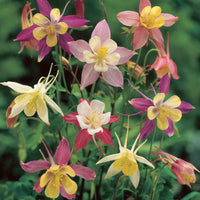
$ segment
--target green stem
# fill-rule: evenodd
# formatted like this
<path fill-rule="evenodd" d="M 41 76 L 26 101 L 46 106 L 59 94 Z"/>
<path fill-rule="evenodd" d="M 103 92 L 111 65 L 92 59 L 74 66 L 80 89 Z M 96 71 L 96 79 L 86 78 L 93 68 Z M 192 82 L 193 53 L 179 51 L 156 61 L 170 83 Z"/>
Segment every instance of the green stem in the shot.
<path fill-rule="evenodd" d="M 161 148 L 162 144 L 165 134 L 164 132 L 163 132 L 160 142 L 159 148 Z"/>
<path fill-rule="evenodd" d="M 151 49 L 146 53 L 143 64 L 143 68 L 145 68 L 149 54 L 152 52 L 156 51 L 159 52 L 159 50 L 157 49 Z"/>
<path fill-rule="evenodd" d="M 155 137 L 156 131 L 156 127 L 153 132 L 153 133 L 150 145 L 149 154 L 149 160 L 150 158 L 150 157 L 152 149 L 153 144 Z"/>
<path fill-rule="evenodd" d="M 94 82 L 91 89 L 90 94 L 90 98 L 89 96 L 90 102 L 92 100 L 95 88 L 96 84 L 96 82 Z"/>
<path fill-rule="evenodd" d="M 117 191 L 119 179 L 120 177 L 120 175 L 118 173 L 117 179 L 115 183 L 115 188 L 113 198 L 113 200 L 116 200 Z"/>
<path fill-rule="evenodd" d="M 101 0 L 99 0 L 99 2 L 103 10 L 105 19 L 108 23 L 108 21 L 107 16 L 104 4 Z"/>

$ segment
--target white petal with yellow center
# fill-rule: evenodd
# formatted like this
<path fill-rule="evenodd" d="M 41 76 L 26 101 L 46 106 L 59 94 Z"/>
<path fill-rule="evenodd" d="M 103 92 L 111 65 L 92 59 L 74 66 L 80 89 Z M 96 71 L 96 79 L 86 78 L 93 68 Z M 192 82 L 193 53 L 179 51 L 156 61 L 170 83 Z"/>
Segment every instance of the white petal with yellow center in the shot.
<path fill-rule="evenodd" d="M 81 128 L 81 129 L 85 129 L 90 127 L 89 126 L 88 120 L 85 116 L 77 115 L 76 117 L 78 121 Z"/>
<path fill-rule="evenodd" d="M 54 22 L 52 23 L 57 22 L 60 20 L 60 10 L 57 8 L 55 8 L 51 10 L 50 15 L 51 22 Z"/>
<path fill-rule="evenodd" d="M 98 100 L 92 100 L 90 106 L 92 110 L 92 111 L 96 111 L 101 114 L 102 114 L 105 108 L 105 104 L 102 102 Z"/>
<path fill-rule="evenodd" d="M 106 63 L 110 65 L 117 65 L 119 62 L 120 58 L 120 54 L 116 53 L 115 53 L 108 55 L 106 58 Z"/>
<path fill-rule="evenodd" d="M 107 50 L 108 54 L 109 54 L 113 52 L 117 49 L 117 43 L 111 39 L 109 39 L 105 41 L 102 45 L 103 47 L 107 47 L 108 48 L 108 52 Z"/>
<path fill-rule="evenodd" d="M 103 61 L 95 63 L 94 67 L 95 71 L 100 72 L 106 72 L 108 69 L 108 67 L 106 63 L 104 62 L 106 61 Z"/>
<path fill-rule="evenodd" d="M 49 19 L 43 15 L 39 13 L 38 13 L 34 15 L 33 18 L 33 23 L 39 26 L 43 26 L 42 27 L 49 25 L 50 23 Z"/>
<path fill-rule="evenodd" d="M 101 41 L 100 37 L 96 36 L 92 37 L 89 41 L 89 45 L 93 52 L 96 52 L 100 49 L 101 45 Z"/>
<path fill-rule="evenodd" d="M 86 50 L 84 51 L 83 52 L 84 61 L 87 63 L 95 63 L 96 62 L 96 58 L 94 54 L 89 51 Z"/>

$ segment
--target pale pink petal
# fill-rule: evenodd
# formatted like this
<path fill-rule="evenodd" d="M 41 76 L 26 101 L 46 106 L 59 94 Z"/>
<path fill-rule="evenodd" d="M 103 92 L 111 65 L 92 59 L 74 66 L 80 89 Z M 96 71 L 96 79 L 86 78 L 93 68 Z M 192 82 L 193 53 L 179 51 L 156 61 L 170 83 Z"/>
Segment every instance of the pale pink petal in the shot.
<path fill-rule="evenodd" d="M 130 58 L 136 54 L 137 54 L 136 52 L 123 47 L 118 47 L 114 53 L 118 53 L 120 55 L 120 59 L 118 63 L 118 65 L 120 65 L 126 63 Z"/>
<path fill-rule="evenodd" d="M 151 4 L 149 0 L 140 0 L 139 9 L 139 13 L 141 13 L 143 9 L 147 6 L 150 6 L 151 8 Z"/>
<path fill-rule="evenodd" d="M 115 66 L 109 66 L 108 70 L 106 72 L 102 72 L 103 79 L 110 84 L 115 87 L 119 87 L 123 88 L 123 77 L 121 71 Z"/>
<path fill-rule="evenodd" d="M 168 67 L 171 73 L 173 78 L 175 79 L 179 79 L 180 78 L 178 74 L 177 73 L 177 66 L 175 62 L 170 58 L 168 62 Z"/>
<path fill-rule="evenodd" d="M 162 34 L 160 30 L 161 29 L 155 28 L 151 29 L 149 31 L 149 36 L 155 40 L 160 47 L 161 48 L 165 49 L 164 48 L 164 42 Z"/>
<path fill-rule="evenodd" d="M 82 178 L 86 180 L 92 180 L 96 177 L 96 173 L 94 171 L 87 167 L 74 164 L 70 164 L 70 168 L 71 166 L 75 172 L 76 175 L 81 177 Z"/>
<path fill-rule="evenodd" d="M 151 69 L 155 68 L 153 69 L 157 70 L 160 70 L 163 66 L 167 64 L 167 57 L 165 56 L 166 57 L 157 56 L 156 60 L 154 62 L 151 66 Z"/>
<path fill-rule="evenodd" d="M 138 169 L 133 175 L 129 176 L 130 179 L 134 187 L 137 188 L 139 183 L 140 178 L 140 174 Z"/>
<path fill-rule="evenodd" d="M 21 166 L 24 171 L 31 173 L 37 172 L 37 171 L 49 169 L 51 165 L 50 162 L 49 162 L 46 160 L 39 160 L 35 161 L 31 161 L 26 163 L 21 162 Z"/>
<path fill-rule="evenodd" d="M 165 20 L 164 26 L 169 27 L 173 25 L 179 18 L 174 16 L 170 14 L 164 13 L 163 13 L 160 15 L 158 16 L 162 16 L 166 19 Z"/>
<path fill-rule="evenodd" d="M 36 183 L 33 189 L 34 190 L 38 193 L 40 193 L 43 189 L 45 187 L 40 187 L 40 178 L 39 178 Z"/>
<path fill-rule="evenodd" d="M 94 70 L 94 65 L 92 64 L 85 64 L 82 72 L 81 79 L 81 89 L 82 89 L 95 82 L 98 78 L 100 73 Z"/>
<path fill-rule="evenodd" d="M 117 14 L 117 16 L 118 20 L 123 24 L 127 26 L 134 26 L 138 27 L 140 23 L 140 18 L 138 13 L 133 11 L 124 11 Z"/>
<path fill-rule="evenodd" d="M 149 36 L 149 32 L 146 28 L 142 27 L 138 27 L 135 32 L 134 35 L 133 42 L 134 50 L 139 49 L 144 46 L 147 42 Z"/>
<path fill-rule="evenodd" d="M 84 62 L 85 61 L 83 56 L 83 52 L 86 51 L 91 51 L 91 50 L 88 43 L 86 41 L 82 40 L 76 40 L 78 41 L 73 41 L 68 43 L 71 53 L 79 60 L 82 62 Z"/>
<path fill-rule="evenodd" d="M 68 163 L 71 156 L 71 154 L 68 141 L 66 140 L 68 139 L 63 138 L 60 142 L 57 148 L 54 156 L 55 160 L 58 165 L 63 165 Z"/>
<path fill-rule="evenodd" d="M 101 42 L 103 43 L 107 40 L 110 39 L 110 30 L 108 25 L 106 21 L 107 20 L 103 20 L 99 22 L 94 29 L 92 33 L 91 38 L 95 36 L 97 36 L 101 38 Z"/>

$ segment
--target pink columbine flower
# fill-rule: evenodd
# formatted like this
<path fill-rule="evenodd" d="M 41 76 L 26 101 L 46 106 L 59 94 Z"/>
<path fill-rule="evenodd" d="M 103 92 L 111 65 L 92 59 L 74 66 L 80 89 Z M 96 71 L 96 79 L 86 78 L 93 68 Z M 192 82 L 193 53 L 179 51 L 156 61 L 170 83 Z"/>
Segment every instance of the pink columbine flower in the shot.
<path fill-rule="evenodd" d="M 92 137 L 96 145 L 99 151 L 100 151 L 95 139 L 95 134 L 97 138 L 101 140 L 103 146 L 104 148 L 104 143 L 109 145 L 113 145 L 111 134 L 109 130 L 103 127 L 103 125 L 106 125 L 118 121 L 118 116 L 111 116 L 111 112 L 104 113 L 105 104 L 102 102 L 98 100 L 93 100 L 90 102 L 83 99 L 81 99 L 79 104 L 77 107 L 77 112 L 74 112 L 70 114 L 68 114 L 63 117 L 65 121 L 74 124 L 78 127 L 79 127 L 80 125 L 81 129 L 78 133 L 75 140 L 76 152 L 80 149 L 86 147 Z"/>
<path fill-rule="evenodd" d="M 140 0 L 139 9 L 139 13 L 138 13 L 134 11 L 125 11 L 118 13 L 117 17 L 119 21 L 123 24 L 127 26 L 132 26 L 131 30 L 136 29 L 134 33 L 134 37 L 132 41 L 134 49 L 135 50 L 140 48 L 144 46 L 147 42 L 149 37 L 153 38 L 153 39 L 159 43 L 163 43 L 163 39 L 161 31 L 158 29 L 163 26 L 164 26 L 168 27 L 173 25 L 178 19 L 178 17 L 174 17 L 173 15 L 169 14 L 161 13 L 161 8 L 158 6 L 151 7 L 151 4 L 149 0 Z"/>
<path fill-rule="evenodd" d="M 174 79 L 179 79 L 179 77 L 177 73 L 177 67 L 174 61 L 170 58 L 169 45 L 169 35 L 168 33 L 167 44 L 167 54 L 165 51 L 163 47 L 164 45 L 165 44 L 161 45 L 159 43 L 155 43 L 152 41 L 154 45 L 158 51 L 158 55 L 155 61 L 152 65 L 150 69 L 154 69 L 156 72 L 158 78 L 161 79 L 166 73 L 170 73 Z"/>
<path fill-rule="evenodd" d="M 191 187 L 190 183 L 195 183 L 196 181 L 196 177 L 194 173 L 194 170 L 196 170 L 199 174 L 200 172 L 195 166 L 190 163 L 183 160 L 172 155 L 162 151 L 160 148 L 156 147 L 158 150 L 158 152 L 152 152 L 152 154 L 158 154 L 160 158 L 157 159 L 153 162 L 160 160 L 170 168 L 172 172 L 177 178 L 180 183 L 181 184 L 185 185 L 185 184 Z M 161 157 L 164 156 L 166 157 Z"/>
<path fill-rule="evenodd" d="M 139 140 L 141 140 L 145 138 L 154 130 L 156 125 L 155 120 L 156 118 L 157 123 L 157 127 L 170 137 L 174 134 L 174 122 L 178 122 L 181 118 L 182 117 L 182 113 L 187 113 L 191 111 L 191 110 L 195 108 L 190 104 L 186 102 L 180 100 L 179 96 L 174 95 L 169 98 L 165 101 L 164 100 L 169 91 L 170 81 L 170 74 L 167 74 L 161 78 L 159 89 L 159 93 L 157 94 L 152 86 L 155 96 L 153 100 L 144 95 L 144 94 L 135 88 L 134 89 L 145 98 L 135 98 L 128 102 L 134 107 L 141 112 L 132 115 L 136 115 L 144 113 L 147 113 L 147 117 L 145 123 L 140 132 L 140 135 Z"/>
<path fill-rule="evenodd" d="M 52 9 L 50 5 L 47 0 L 37 0 L 38 8 L 39 6 L 40 13 L 35 14 L 33 17 L 33 25 L 29 27 L 22 30 L 15 40 L 16 41 L 22 41 L 20 42 L 30 41 L 35 39 L 38 40 L 39 50 L 38 60 L 39 62 L 50 52 L 51 48 L 55 46 L 57 43 L 62 47 L 64 51 L 70 53 L 69 49 L 68 42 L 73 40 L 73 39 L 67 32 L 68 28 L 75 28 L 84 26 L 88 21 L 82 17 L 73 15 L 63 16 L 65 11 L 65 9 L 69 2 L 66 5 L 64 9 L 62 14 L 60 14 L 60 10 L 57 8 Z"/>
<path fill-rule="evenodd" d="M 23 170 L 27 172 L 32 173 L 42 170 L 46 170 L 46 172 L 39 178 L 34 187 L 34 190 L 39 193 L 43 190 L 46 185 L 45 191 L 45 195 L 50 198 L 57 198 L 60 194 L 64 197 L 68 199 L 76 198 L 76 192 L 78 187 L 75 181 L 73 181 L 70 177 L 80 176 L 82 178 L 86 180 L 90 180 L 95 179 L 96 175 L 94 171 L 87 167 L 81 166 L 74 164 L 69 164 L 70 156 L 71 158 L 72 151 L 70 152 L 69 144 L 67 139 L 63 138 L 60 142 L 54 155 L 55 161 L 49 151 L 44 142 L 42 141 L 48 154 L 50 161 L 51 162 L 47 161 L 42 152 L 41 153 L 44 160 L 40 160 L 32 161 L 25 163 L 21 162 L 21 166 Z"/>
<path fill-rule="evenodd" d="M 70 50 L 74 56 L 82 62 L 86 62 L 83 69 L 81 79 L 81 89 L 82 89 L 95 82 L 98 78 L 101 72 L 102 73 L 103 79 L 107 82 L 113 86 L 118 87 L 123 87 L 123 77 L 121 72 L 116 66 L 127 62 L 135 53 L 135 52 L 127 49 L 123 47 L 118 47 L 115 41 L 111 39 L 109 26 L 104 19 L 97 24 L 92 33 L 91 38 L 88 44 L 85 40 L 80 40 L 74 41 L 69 43 Z"/>

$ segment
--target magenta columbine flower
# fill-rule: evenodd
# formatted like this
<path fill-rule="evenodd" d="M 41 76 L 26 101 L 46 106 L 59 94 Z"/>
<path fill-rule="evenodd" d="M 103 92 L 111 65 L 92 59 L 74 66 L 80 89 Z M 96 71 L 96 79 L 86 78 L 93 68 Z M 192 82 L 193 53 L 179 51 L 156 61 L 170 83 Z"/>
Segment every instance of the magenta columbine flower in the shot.
<path fill-rule="evenodd" d="M 158 78 L 161 79 L 166 73 L 170 73 L 174 79 L 179 79 L 179 77 L 177 73 L 177 67 L 175 62 L 170 58 L 169 45 L 169 35 L 168 33 L 167 44 L 167 53 L 166 53 L 164 48 L 164 44 L 160 45 L 159 43 L 155 43 L 152 41 L 154 45 L 158 51 L 158 55 L 154 63 L 152 64 L 150 69 L 154 69 L 156 72 Z"/>
<path fill-rule="evenodd" d="M 86 62 L 83 69 L 81 79 L 81 89 L 82 89 L 95 82 L 98 78 L 101 72 L 102 73 L 103 79 L 111 85 L 117 87 L 123 87 L 123 77 L 121 71 L 115 66 L 126 63 L 135 53 L 135 52 L 127 49 L 123 47 L 118 47 L 115 41 L 111 39 L 109 26 L 104 19 L 97 24 L 92 33 L 91 38 L 88 43 L 83 40 L 79 40 L 75 41 L 69 43 L 70 50 L 74 56 L 82 62 Z"/>
<path fill-rule="evenodd" d="M 88 21 L 82 17 L 73 15 L 63 16 L 65 11 L 65 9 L 69 2 L 66 5 L 64 9 L 62 14 L 61 14 L 59 9 L 57 8 L 52 9 L 50 5 L 47 0 L 37 0 L 38 8 L 39 6 L 40 13 L 35 14 L 33 17 L 33 25 L 27 28 L 22 30 L 15 40 L 16 41 L 24 42 L 26 41 L 30 41 L 35 39 L 38 40 L 39 50 L 38 61 L 40 61 L 50 52 L 51 48 L 57 45 L 57 42 L 63 49 L 63 50 L 70 53 L 68 43 L 69 41 L 73 41 L 73 39 L 67 32 L 68 28 L 75 28 L 84 26 Z"/>
<path fill-rule="evenodd" d="M 46 185 L 45 191 L 45 195 L 50 198 L 57 198 L 60 194 L 64 197 L 68 199 L 76 198 L 76 192 L 78 187 L 75 181 L 70 178 L 71 177 L 79 176 L 86 180 L 90 180 L 95 179 L 96 175 L 94 171 L 87 167 L 82 166 L 74 164 L 69 164 L 69 162 L 72 152 L 70 152 L 69 144 L 67 139 L 63 138 L 60 142 L 54 155 L 55 161 L 54 160 L 44 142 L 42 141 L 48 154 L 50 161 L 51 162 L 47 161 L 42 152 L 41 153 L 44 160 L 40 160 L 32 161 L 25 163 L 21 162 L 21 166 L 23 170 L 27 172 L 32 173 L 42 170 L 47 170 L 41 176 L 36 183 L 34 187 L 34 190 L 39 193 L 43 190 Z"/>
<path fill-rule="evenodd" d="M 159 43 L 163 43 L 163 39 L 161 31 L 158 29 L 164 26 L 168 27 L 173 25 L 178 19 L 178 17 L 174 17 L 173 15 L 164 13 L 161 13 L 161 8 L 158 6 L 151 7 L 151 4 L 149 0 L 140 0 L 139 9 L 139 13 L 138 13 L 134 11 L 124 11 L 117 14 L 117 17 L 119 21 L 123 24 L 127 26 L 131 26 L 132 28 L 128 31 L 134 30 L 135 28 L 134 37 L 132 41 L 134 49 L 135 50 L 140 48 L 144 46 L 147 42 L 149 37 L 153 38 L 155 40 Z"/>
<path fill-rule="evenodd" d="M 160 158 L 156 159 L 154 162 L 160 160 L 170 168 L 172 172 L 177 178 L 180 183 L 181 184 L 185 185 L 185 184 L 191 187 L 190 183 L 195 183 L 196 181 L 196 177 L 194 171 L 194 170 L 200 173 L 200 172 L 195 166 L 190 163 L 183 160 L 172 155 L 162 151 L 160 148 L 156 147 L 158 150 L 158 152 L 152 152 L 152 154 L 158 154 Z M 162 157 L 163 156 L 165 157 Z"/>
<path fill-rule="evenodd" d="M 65 121 L 74 124 L 78 127 L 80 126 L 81 130 L 78 133 L 75 140 L 76 152 L 80 149 L 86 147 L 92 137 L 96 145 L 99 151 L 101 151 L 100 150 L 95 139 L 95 134 L 97 138 L 101 140 L 103 146 L 104 148 L 104 143 L 110 145 L 114 144 L 113 143 L 110 131 L 102 126 L 105 125 L 118 121 L 118 116 L 111 116 L 111 112 L 104 113 L 105 104 L 102 102 L 98 100 L 92 100 L 91 102 L 87 101 L 84 99 L 80 99 L 79 104 L 77 107 L 77 112 L 74 112 L 70 114 L 68 114 L 63 117 Z"/>
<path fill-rule="evenodd" d="M 164 100 L 169 91 L 170 81 L 170 74 L 166 74 L 160 81 L 159 92 L 158 94 L 156 93 L 154 87 L 153 89 L 155 96 L 153 100 L 149 98 L 135 88 L 133 88 L 145 98 L 135 98 L 128 102 L 134 107 L 141 112 L 134 114 L 135 115 L 143 113 L 147 113 L 147 117 L 145 123 L 140 132 L 140 135 L 139 140 L 141 140 L 145 138 L 154 130 L 156 125 L 155 120 L 156 118 L 157 123 L 157 127 L 170 137 L 174 134 L 174 122 L 178 122 L 181 118 L 182 117 L 182 113 L 186 113 L 191 111 L 191 110 L 195 108 L 190 104 L 186 102 L 180 100 L 179 96 L 174 95 L 169 98 L 165 101 Z"/>

